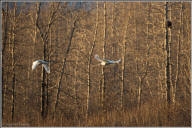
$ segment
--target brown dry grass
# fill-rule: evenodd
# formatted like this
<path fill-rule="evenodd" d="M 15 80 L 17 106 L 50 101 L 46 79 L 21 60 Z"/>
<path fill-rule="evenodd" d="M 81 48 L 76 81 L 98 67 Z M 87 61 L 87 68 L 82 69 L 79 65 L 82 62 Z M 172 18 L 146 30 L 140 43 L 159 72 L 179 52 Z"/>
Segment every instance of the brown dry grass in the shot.
<path fill-rule="evenodd" d="M 34 123 L 31 122 L 31 123 L 24 119 L 20 121 L 18 122 L 20 123 L 12 123 L 12 125 L 5 124 L 4 126 L 114 126 L 128 126 L 126 127 L 135 126 L 186 126 L 190 126 L 191 124 L 191 111 L 188 106 L 190 105 L 190 102 L 186 103 L 175 104 L 175 106 L 172 106 L 169 110 L 166 104 L 166 103 L 155 101 L 153 102 L 144 104 L 139 108 L 132 108 L 123 110 L 123 111 L 119 110 L 103 111 L 101 110 L 97 112 L 91 113 L 87 121 L 83 118 L 77 120 L 66 118 L 66 116 L 64 115 L 57 116 L 57 118 L 53 121 L 50 115 L 44 120 L 39 120 Z"/>

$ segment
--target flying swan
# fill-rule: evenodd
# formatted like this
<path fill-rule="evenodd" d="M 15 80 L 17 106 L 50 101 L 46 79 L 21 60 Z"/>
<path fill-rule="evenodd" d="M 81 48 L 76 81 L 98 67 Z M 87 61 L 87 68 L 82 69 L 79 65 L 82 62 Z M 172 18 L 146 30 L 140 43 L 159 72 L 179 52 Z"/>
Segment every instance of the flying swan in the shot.
<path fill-rule="evenodd" d="M 96 59 L 100 62 L 102 63 L 100 64 L 104 66 L 105 65 L 106 65 L 118 63 L 122 60 L 120 59 L 116 61 L 104 59 L 99 58 L 99 57 L 96 53 L 95 58 Z"/>
<path fill-rule="evenodd" d="M 33 62 L 32 66 L 32 70 L 33 70 L 40 64 L 42 64 L 45 69 L 47 73 L 50 73 L 50 70 L 48 66 L 48 62 L 43 60 L 37 60 Z"/>

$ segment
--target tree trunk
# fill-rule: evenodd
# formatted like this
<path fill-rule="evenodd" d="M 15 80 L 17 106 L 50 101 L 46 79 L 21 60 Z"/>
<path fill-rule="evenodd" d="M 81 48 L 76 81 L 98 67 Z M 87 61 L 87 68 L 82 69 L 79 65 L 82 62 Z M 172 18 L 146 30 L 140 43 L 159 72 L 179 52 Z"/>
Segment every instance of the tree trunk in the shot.
<path fill-rule="evenodd" d="M 15 78 L 15 54 L 14 56 L 15 48 L 15 32 L 16 18 L 16 2 L 14 5 L 14 13 L 13 11 L 14 15 L 13 21 L 12 32 L 12 111 L 11 109 L 12 115 L 12 121 L 14 121 L 15 111 L 15 81 L 16 83 Z"/>
<path fill-rule="evenodd" d="M 171 70 L 170 57 L 170 51 L 169 36 L 169 29 L 167 25 L 166 26 L 166 45 L 167 59 L 166 71 L 166 75 L 167 81 L 166 79 L 167 87 L 167 103 L 170 104 L 172 103 L 172 99 L 171 94 L 172 91 L 171 90 L 172 86 L 171 88 L 172 84 L 171 86 L 171 76 L 170 78 L 171 74 Z M 168 9 L 168 2 L 166 2 L 166 21 L 167 21 L 169 20 L 168 15 L 169 11 L 168 13 L 169 10 Z"/>
<path fill-rule="evenodd" d="M 112 26 L 111 39 L 114 39 L 114 26 L 115 28 L 114 22 L 115 24 L 114 19 L 114 11 L 115 13 L 114 9 L 115 11 L 115 6 L 116 2 L 113 2 L 112 11 Z M 116 50 L 114 49 L 116 49 L 115 45 L 116 47 L 115 43 L 112 43 L 113 47 L 112 45 L 112 52 L 113 58 L 116 54 Z M 116 66 L 114 66 L 113 77 L 115 78 L 113 79 L 115 82 L 116 74 Z"/>
<path fill-rule="evenodd" d="M 48 113 L 49 105 L 49 79 L 47 75 L 47 79 L 46 92 L 46 111 L 45 115 L 49 114 Z M 51 39 L 52 35 L 52 32 L 50 28 L 49 36 L 50 34 L 49 38 L 50 36 L 49 42 L 47 42 L 48 44 L 47 45 L 47 49 L 53 49 L 51 48 L 52 46 L 52 37 Z M 48 57 L 47 55 L 48 61 L 49 62 L 50 62 L 51 59 L 50 52 L 48 52 Z M 49 67 L 50 67 L 50 63 L 49 63 Z"/>
<path fill-rule="evenodd" d="M 180 20 L 181 18 L 180 23 L 180 30 L 179 34 L 180 32 L 179 36 L 179 40 L 177 46 L 177 58 L 175 59 L 177 59 L 176 63 L 177 61 L 176 66 L 176 76 L 174 86 L 174 92 L 173 96 L 176 101 L 176 92 L 178 85 L 179 80 L 181 72 L 181 68 L 180 70 L 181 66 L 180 61 L 181 47 L 181 43 L 183 40 L 183 29 L 182 31 L 183 26 L 182 28 L 183 22 L 183 11 L 184 7 L 183 9 L 183 3 L 181 3 L 181 9 Z"/>
<path fill-rule="evenodd" d="M 78 99 L 77 101 L 78 95 L 78 91 L 77 90 L 78 86 L 77 82 L 78 83 L 77 73 L 78 69 L 78 59 L 77 54 L 79 53 L 76 53 L 76 57 L 75 55 L 76 59 L 75 66 L 74 76 L 75 78 L 74 85 L 74 92 L 75 98 L 74 96 L 75 100 L 76 112 L 75 113 L 76 119 L 79 120 L 80 114 L 79 115 L 80 108 L 80 104 L 78 104 Z"/>
<path fill-rule="evenodd" d="M 2 48 L 2 52 L 3 54 L 6 47 L 7 39 L 7 37 L 8 33 L 7 35 L 8 31 L 8 3 L 6 3 L 6 11 L 3 11 L 4 21 L 4 30 L 3 41 L 2 45 L 3 44 Z M 2 9 L 3 9 L 3 8 L 2 7 Z"/>
<path fill-rule="evenodd" d="M 4 25 L 4 32 L 3 41 L 1 45 L 2 49 L 2 56 L 1 54 L 2 59 L 1 64 L 3 64 L 4 60 L 4 56 L 3 56 L 5 53 L 6 46 L 8 35 L 7 37 L 8 29 L 8 3 L 6 3 L 6 11 L 3 11 L 3 15 L 4 23 L 3 21 Z M 1 71 L 2 77 L 2 120 L 4 116 L 3 112 L 5 111 L 3 111 L 4 109 L 4 102 L 5 96 L 6 84 L 4 82 L 4 68 L 2 65 L 2 73 Z"/>
<path fill-rule="evenodd" d="M 122 46 L 123 46 L 122 50 L 123 48 L 122 53 L 123 53 L 122 56 L 122 60 L 121 65 L 122 63 L 121 68 L 122 68 L 121 75 L 121 108 L 123 109 L 124 102 L 123 98 L 124 100 L 124 84 L 125 70 L 125 64 L 126 50 L 126 41 L 127 33 L 128 23 L 127 25 L 128 21 L 126 19 L 125 23 L 126 22 L 125 26 L 123 41 L 122 40 L 123 44 Z M 126 12 L 127 14 L 126 10 L 126 6 L 124 6 L 125 10 L 124 8 L 124 16 L 127 17 L 129 16 L 126 16 Z"/>
<path fill-rule="evenodd" d="M 139 83 L 138 92 L 137 102 L 138 104 L 138 108 L 140 108 L 141 104 L 141 94 L 142 88 L 141 90 L 142 81 L 143 80 L 139 79 Z"/>
<path fill-rule="evenodd" d="M 137 54 L 139 47 L 138 49 L 139 45 L 138 47 L 137 35 L 138 31 L 137 33 L 138 26 L 137 28 L 136 15 L 136 9 L 134 9 L 134 20 L 135 24 L 134 22 L 135 26 L 135 39 L 136 43 L 135 41 L 136 45 L 135 51 L 136 59 L 135 57 L 136 63 L 136 71 L 137 75 L 139 71 L 139 66 L 138 61 L 139 57 L 138 59 Z M 141 76 L 137 76 L 139 80 L 137 92 L 136 95 L 137 93 L 137 104 L 138 106 L 136 107 L 140 108 L 141 100 Z M 139 4 L 140 6 L 140 3 Z"/>
<path fill-rule="evenodd" d="M 95 47 L 96 41 L 97 32 L 98 20 L 98 1 L 97 3 L 97 10 L 96 17 L 95 30 L 94 35 L 93 44 L 90 51 L 89 55 L 88 68 L 88 81 L 87 85 L 88 83 L 87 96 L 87 106 L 86 119 L 88 119 L 89 114 L 89 110 L 90 98 L 90 94 L 91 84 L 91 80 L 90 82 L 91 78 L 90 76 L 91 74 L 91 67 L 92 59 L 93 51 Z"/>
<path fill-rule="evenodd" d="M 45 70 L 42 66 L 42 70 L 41 81 L 42 81 L 41 86 L 41 97 L 42 95 L 41 104 L 42 102 L 41 109 L 41 115 L 44 119 L 45 117 L 45 85 L 46 87 L 45 78 L 46 78 L 45 75 Z M 46 56 L 46 43 L 44 42 L 43 41 L 44 48 L 43 52 L 44 50 L 43 55 L 43 60 L 45 60 Z"/>
<path fill-rule="evenodd" d="M 43 59 L 44 61 L 47 57 L 47 48 L 48 38 L 48 34 L 53 23 L 54 22 L 56 13 L 58 10 L 60 3 L 58 3 L 56 10 L 53 11 L 48 22 L 47 28 L 46 31 L 42 31 L 44 30 L 40 27 L 38 20 L 39 21 L 40 14 L 41 10 L 41 3 L 39 3 L 37 13 L 37 20 L 36 25 L 40 33 L 40 36 L 43 42 Z M 45 88 L 46 84 L 45 81 L 46 77 L 45 70 L 42 66 L 41 82 L 42 80 L 41 87 L 41 115 L 44 120 L 45 116 L 45 101 L 46 103 L 45 95 L 46 91 L 45 93 Z"/>
<path fill-rule="evenodd" d="M 101 96 L 102 107 L 104 107 L 105 93 L 105 87 L 106 89 L 105 84 L 105 77 L 104 70 L 104 66 L 102 66 L 102 88 L 101 86 L 102 90 L 101 88 L 102 98 Z M 104 2 L 104 28 L 103 26 L 104 30 L 104 37 L 103 52 L 103 58 L 105 58 L 105 54 L 106 40 L 106 2 Z"/>
<path fill-rule="evenodd" d="M 76 18 L 73 24 L 73 27 L 71 31 L 69 42 L 66 53 L 65 54 L 65 58 L 63 60 L 63 64 L 60 76 L 58 82 L 58 86 L 56 99 L 54 111 L 53 119 L 54 119 L 57 108 L 57 107 L 59 100 L 60 93 L 61 89 L 61 84 L 63 83 L 61 83 L 64 73 L 64 68 L 65 70 L 67 56 L 69 53 L 72 41 L 72 39 L 74 35 L 75 30 L 77 26 L 76 25 L 77 20 Z"/>
<path fill-rule="evenodd" d="M 171 71 L 170 56 L 170 52 L 171 48 L 170 50 L 169 35 L 169 29 L 167 24 L 166 27 L 166 56 L 167 54 L 166 62 L 167 60 L 166 69 L 166 77 L 167 93 L 167 105 L 168 109 L 167 120 L 170 121 L 171 115 L 170 110 L 172 102 L 172 93 L 171 95 L 172 91 L 171 76 Z M 166 15 L 166 23 L 167 21 L 168 19 L 169 21 L 168 10 L 169 12 L 168 7 L 168 2 L 166 2 L 166 9 L 165 7 Z"/>

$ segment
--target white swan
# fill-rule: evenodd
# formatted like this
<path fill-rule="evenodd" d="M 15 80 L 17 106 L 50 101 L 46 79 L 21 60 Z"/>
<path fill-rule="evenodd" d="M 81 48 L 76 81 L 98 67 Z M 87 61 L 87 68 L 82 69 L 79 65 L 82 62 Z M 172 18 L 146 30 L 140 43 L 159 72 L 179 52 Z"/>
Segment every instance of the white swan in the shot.
<path fill-rule="evenodd" d="M 99 57 L 96 53 L 95 58 L 96 59 L 101 62 L 101 65 L 105 65 L 118 63 L 122 60 L 120 59 L 116 61 L 104 59 L 99 58 Z"/>
<path fill-rule="evenodd" d="M 43 60 L 37 60 L 33 62 L 32 66 L 32 70 L 33 70 L 38 66 L 36 65 L 42 64 L 45 69 L 47 73 L 50 73 L 50 70 L 48 66 L 48 62 Z"/>

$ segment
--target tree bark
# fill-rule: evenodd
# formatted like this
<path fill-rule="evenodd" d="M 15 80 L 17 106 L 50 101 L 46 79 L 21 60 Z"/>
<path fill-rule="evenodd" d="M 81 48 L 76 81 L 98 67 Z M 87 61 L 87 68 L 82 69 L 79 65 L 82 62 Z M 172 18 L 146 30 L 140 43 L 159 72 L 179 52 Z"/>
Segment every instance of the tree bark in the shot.
<path fill-rule="evenodd" d="M 95 47 L 96 41 L 97 32 L 98 22 L 98 1 L 97 4 L 97 9 L 96 18 L 95 29 L 93 42 L 89 55 L 88 68 L 87 66 L 88 70 L 88 79 L 87 88 L 88 86 L 87 91 L 87 107 L 86 118 L 87 120 L 89 115 L 89 111 L 90 97 L 91 83 L 91 76 L 90 78 L 91 72 L 91 67 L 92 59 L 93 51 Z"/>
<path fill-rule="evenodd" d="M 183 29 L 182 31 L 183 26 L 182 28 L 183 22 L 183 11 L 184 7 L 183 9 L 183 3 L 181 3 L 181 9 L 180 20 L 181 18 L 180 23 L 180 30 L 179 34 L 180 32 L 179 36 L 179 40 L 177 46 L 177 56 L 176 60 L 177 58 L 176 69 L 176 76 L 174 86 L 174 92 L 173 96 L 176 101 L 176 92 L 178 85 L 179 80 L 181 72 L 181 68 L 180 70 L 181 66 L 180 60 L 181 48 L 181 41 L 183 41 Z"/>
<path fill-rule="evenodd" d="M 167 103 L 170 104 L 172 103 L 171 90 L 172 86 L 171 88 L 172 85 L 171 84 L 171 79 L 170 74 L 171 76 L 171 71 L 170 56 L 170 50 L 169 35 L 169 29 L 167 25 L 166 26 L 166 47 L 167 57 L 166 72 L 166 77 L 167 81 L 166 79 L 167 89 Z M 165 7 L 166 13 L 166 21 L 169 20 L 169 19 L 168 12 L 169 14 L 168 10 L 169 12 L 168 7 L 168 2 L 166 2 L 166 9 Z"/>
<path fill-rule="evenodd" d="M 122 60 L 121 65 L 122 63 L 121 68 L 122 68 L 121 75 L 121 107 L 123 110 L 124 100 L 124 86 L 125 80 L 124 82 L 125 72 L 125 65 L 126 51 L 126 40 L 127 34 L 128 22 L 126 19 L 125 23 L 126 21 L 124 32 L 123 39 L 122 43 L 123 41 L 123 46 L 122 50 L 123 48 L 122 53 L 123 53 L 122 56 Z M 126 6 L 124 6 L 125 10 L 124 8 L 124 16 L 127 17 L 129 16 L 126 16 L 126 12 L 127 14 L 126 10 Z"/>
<path fill-rule="evenodd" d="M 105 77 L 104 70 L 104 66 L 102 66 L 102 82 L 101 91 L 102 95 L 101 93 L 102 97 L 101 98 L 102 107 L 104 107 L 105 93 L 105 87 L 106 89 L 105 84 Z M 103 52 L 103 58 L 105 58 L 105 54 L 106 40 L 106 2 L 104 2 L 104 37 Z"/>
<path fill-rule="evenodd" d="M 15 54 L 14 56 L 15 50 L 15 32 L 16 18 L 16 2 L 14 5 L 14 13 L 13 11 L 14 15 L 13 19 L 12 34 L 12 111 L 11 109 L 12 115 L 12 121 L 14 121 L 15 111 L 15 81 L 16 83 L 15 78 Z"/>
<path fill-rule="evenodd" d="M 39 24 L 39 20 L 41 9 L 41 3 L 39 3 L 37 13 L 37 21 L 36 25 L 40 33 L 40 36 L 42 40 L 43 44 L 43 59 L 44 61 L 47 57 L 47 50 L 48 36 L 50 29 L 52 25 L 56 18 L 55 17 L 57 16 L 55 16 L 59 8 L 60 3 L 58 3 L 57 7 L 52 13 L 48 22 L 48 25 L 46 30 L 44 32 L 43 30 L 40 26 Z M 45 90 L 46 83 L 45 81 L 46 77 L 45 70 L 42 66 L 42 72 L 41 77 L 42 81 L 41 86 L 41 115 L 44 120 L 45 116 L 45 101 L 46 103 L 45 94 L 46 93 Z"/>
<path fill-rule="evenodd" d="M 63 60 L 63 64 L 60 76 L 58 82 L 58 86 L 56 99 L 54 111 L 53 119 L 54 119 L 57 108 L 57 107 L 59 100 L 60 93 L 61 89 L 62 81 L 61 83 L 64 74 L 64 70 L 66 65 L 66 60 L 70 50 L 71 45 L 75 30 L 77 26 L 76 24 L 77 20 L 76 18 L 75 21 L 74 21 L 70 36 L 69 42 L 66 53 L 65 54 L 65 58 Z"/>
<path fill-rule="evenodd" d="M 3 39 L 2 45 L 3 44 L 2 46 L 1 44 L 2 48 L 2 57 L 1 55 L 2 59 L 1 64 L 3 64 L 4 60 L 4 56 L 3 56 L 5 52 L 7 40 L 8 36 L 7 37 L 8 29 L 8 3 L 6 3 L 6 12 L 4 9 L 3 14 L 3 18 L 1 19 L 4 19 L 4 34 L 2 39 Z M 4 111 L 4 103 L 5 97 L 6 83 L 4 81 L 4 68 L 2 65 L 2 120 L 4 116 L 3 111 L 4 113 L 3 109 Z M 3 8 L 2 9 L 3 11 Z"/>

